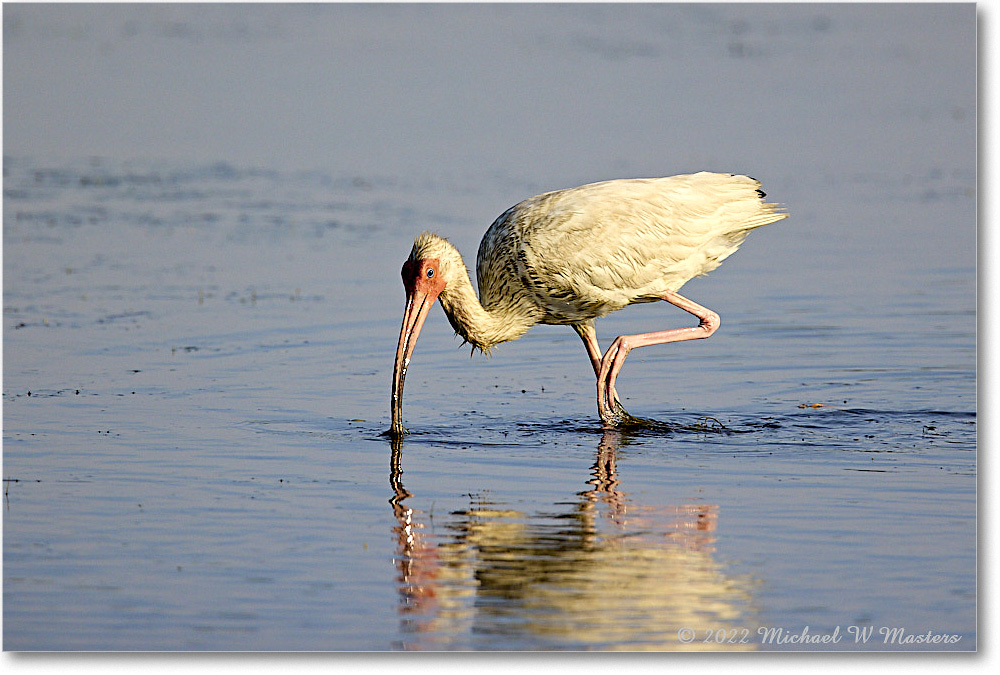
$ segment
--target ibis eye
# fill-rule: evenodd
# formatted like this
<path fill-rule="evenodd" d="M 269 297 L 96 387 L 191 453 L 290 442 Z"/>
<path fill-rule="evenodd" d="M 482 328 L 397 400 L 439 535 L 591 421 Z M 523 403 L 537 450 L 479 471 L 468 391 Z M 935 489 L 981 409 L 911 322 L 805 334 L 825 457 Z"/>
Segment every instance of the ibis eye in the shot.
<path fill-rule="evenodd" d="M 433 268 L 428 268 L 426 272 L 426 274 L 427 278 L 431 278 L 434 276 L 435 272 Z"/>

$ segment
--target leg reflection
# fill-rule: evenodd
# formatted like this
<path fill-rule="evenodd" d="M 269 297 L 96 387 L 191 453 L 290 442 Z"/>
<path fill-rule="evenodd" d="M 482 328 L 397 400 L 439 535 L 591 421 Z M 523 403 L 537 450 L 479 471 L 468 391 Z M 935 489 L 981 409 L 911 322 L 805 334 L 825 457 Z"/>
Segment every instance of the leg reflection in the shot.
<path fill-rule="evenodd" d="M 604 431 L 598 446 L 595 462 L 591 470 L 591 477 L 587 482 L 593 489 L 579 493 L 584 499 L 583 506 L 585 511 L 595 509 L 600 502 L 607 506 L 607 516 L 614 522 L 625 526 L 626 506 L 627 502 L 625 494 L 618 490 L 619 481 L 616 472 L 616 464 L 617 452 L 623 440 L 623 432 L 610 429 Z"/>

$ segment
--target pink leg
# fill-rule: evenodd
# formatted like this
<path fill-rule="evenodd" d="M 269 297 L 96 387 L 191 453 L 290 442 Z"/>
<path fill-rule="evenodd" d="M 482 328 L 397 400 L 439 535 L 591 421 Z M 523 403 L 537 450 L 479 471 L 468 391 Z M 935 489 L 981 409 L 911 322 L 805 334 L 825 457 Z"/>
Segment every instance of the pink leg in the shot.
<path fill-rule="evenodd" d="M 598 375 L 598 405 L 601 417 L 606 426 L 614 426 L 619 420 L 620 416 L 616 414 L 614 389 L 615 381 L 628 353 L 634 348 L 680 341 L 707 338 L 715 332 L 721 323 L 720 317 L 714 312 L 674 292 L 668 292 L 662 299 L 700 318 L 698 326 L 681 328 L 643 334 L 619 336 L 611 345 L 603 357 Z"/>
<path fill-rule="evenodd" d="M 601 370 L 602 358 L 596 335 L 596 331 L 592 321 L 584 324 L 574 324 L 573 327 L 580 336 L 583 341 L 594 370 L 596 376 L 599 378 Z M 627 416 L 627 412 L 621 404 L 618 398 L 617 394 L 612 384 L 609 397 L 614 414 L 619 417 Z M 600 378 L 598 381 L 600 392 Z"/>
<path fill-rule="evenodd" d="M 582 324 L 574 324 L 573 327 L 583 341 L 595 372 L 595 376 L 599 376 L 602 358 L 596 336 L 596 331 L 592 322 Z"/>

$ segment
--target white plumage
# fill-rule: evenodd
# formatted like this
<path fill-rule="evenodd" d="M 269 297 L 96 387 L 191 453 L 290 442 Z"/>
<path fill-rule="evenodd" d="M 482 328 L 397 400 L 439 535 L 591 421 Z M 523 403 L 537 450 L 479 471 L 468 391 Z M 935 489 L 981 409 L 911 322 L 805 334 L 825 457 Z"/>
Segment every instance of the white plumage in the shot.
<path fill-rule="evenodd" d="M 639 346 L 709 336 L 718 324 L 718 315 L 676 294 L 687 280 L 712 271 L 739 247 L 751 230 L 787 217 L 778 205 L 763 202 L 764 195 L 757 180 L 744 176 L 703 172 L 666 178 L 613 180 L 538 195 L 509 208 L 491 226 L 482 239 L 476 261 L 480 295 L 477 299 L 460 253 L 446 239 L 426 232 L 417 237 L 402 273 L 407 292 L 407 309 L 400 335 L 393 384 L 393 433 L 402 434 L 401 413 L 403 379 L 417 335 L 430 306 L 437 297 L 456 333 L 483 352 L 502 342 L 518 338 L 535 323 L 572 325 L 582 337 L 598 378 L 598 408 L 605 425 L 612 425 L 627 417 L 614 392 L 614 380 L 629 349 Z M 698 327 L 618 338 L 601 358 L 592 321 L 627 305 L 665 299 L 702 319 Z"/>

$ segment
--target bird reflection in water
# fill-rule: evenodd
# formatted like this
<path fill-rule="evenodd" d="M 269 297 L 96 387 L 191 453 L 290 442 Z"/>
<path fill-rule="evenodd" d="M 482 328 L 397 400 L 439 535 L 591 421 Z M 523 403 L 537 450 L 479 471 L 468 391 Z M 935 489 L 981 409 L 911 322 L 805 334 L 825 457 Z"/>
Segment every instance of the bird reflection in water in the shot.
<path fill-rule="evenodd" d="M 732 574 L 714 557 L 719 506 L 698 503 L 664 506 L 637 504 L 619 489 L 616 459 L 619 447 L 629 442 L 625 431 L 605 430 L 585 490 L 541 513 L 526 514 L 471 494 L 469 508 L 449 514 L 448 521 L 431 532 L 423 527 L 420 513 L 406 504 L 414 496 L 402 486 L 401 443 L 394 441 L 390 477 L 397 544 L 396 561 L 402 632 L 411 637 L 398 646 L 404 649 L 508 649 L 689 650 L 754 649 L 752 578 Z M 683 643 L 678 640 L 679 628 L 694 629 L 695 641 Z"/>

